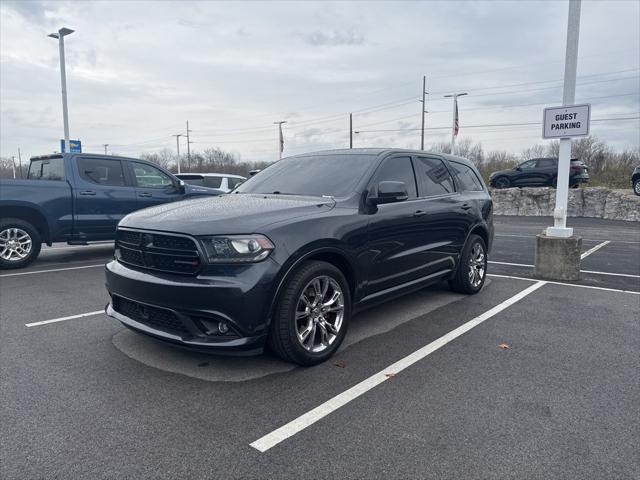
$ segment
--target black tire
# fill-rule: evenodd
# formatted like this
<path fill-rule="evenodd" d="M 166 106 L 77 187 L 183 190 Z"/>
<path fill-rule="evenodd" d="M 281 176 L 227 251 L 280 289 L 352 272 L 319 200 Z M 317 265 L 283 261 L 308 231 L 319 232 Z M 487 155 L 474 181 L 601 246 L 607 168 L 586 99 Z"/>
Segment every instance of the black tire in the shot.
<path fill-rule="evenodd" d="M 351 312 L 351 303 L 349 286 L 342 272 L 332 264 L 321 261 L 309 261 L 301 266 L 287 279 L 279 296 L 269 332 L 268 343 L 269 348 L 281 359 L 304 366 L 314 365 L 323 362 L 333 355 L 343 341 L 347 331 Z M 319 277 L 327 277 L 334 280 L 341 290 L 343 305 L 343 315 L 341 324 L 337 333 L 332 341 L 322 352 L 312 352 L 305 348 L 298 336 L 297 329 L 296 312 L 304 290 L 310 287 L 308 283 Z M 313 335 L 317 334 L 314 326 Z M 313 344 L 315 336 L 310 342 Z"/>
<path fill-rule="evenodd" d="M 452 290 L 456 292 L 468 294 L 477 294 L 482 288 L 486 279 L 487 265 L 487 250 L 485 241 L 478 235 L 472 234 L 468 239 L 463 249 L 454 277 L 449 281 L 449 285 Z M 472 253 L 477 244 L 481 247 L 483 255 L 483 271 L 479 284 L 472 283 L 469 272 Z"/>
<path fill-rule="evenodd" d="M 10 259 L 0 257 L 0 269 L 14 269 L 23 268 L 31 264 L 38 256 L 40 252 L 42 240 L 39 232 L 33 225 L 26 221 L 14 218 L 0 219 L 0 256 L 6 252 L 5 241 L 3 237 L 6 231 L 9 235 L 12 229 L 18 229 L 26 233 L 31 241 L 31 247 L 26 256 L 20 259 L 14 257 Z"/>
<path fill-rule="evenodd" d="M 633 182 L 633 190 L 636 195 L 640 196 L 640 177 Z"/>
<path fill-rule="evenodd" d="M 501 176 L 497 178 L 493 181 L 495 188 L 500 189 L 508 188 L 511 187 L 511 182 L 509 178 L 504 176 Z"/>
<path fill-rule="evenodd" d="M 553 177 L 551 183 L 551 187 L 553 188 L 557 188 L 557 177 Z"/>

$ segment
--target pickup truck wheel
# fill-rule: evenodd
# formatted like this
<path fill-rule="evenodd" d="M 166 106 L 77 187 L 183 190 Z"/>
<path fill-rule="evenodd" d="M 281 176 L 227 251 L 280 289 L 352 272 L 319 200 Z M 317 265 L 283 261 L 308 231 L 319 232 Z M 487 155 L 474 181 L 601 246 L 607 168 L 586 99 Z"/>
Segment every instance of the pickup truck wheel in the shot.
<path fill-rule="evenodd" d="M 35 227 L 28 222 L 18 219 L 9 218 L 0 221 L 0 269 L 14 269 L 26 267 L 34 261 L 40 253 L 41 247 L 41 238 L 39 233 Z"/>
<path fill-rule="evenodd" d="M 324 361 L 333 355 L 344 339 L 350 318 L 351 300 L 347 282 L 340 270 L 330 263 L 319 261 L 311 261 L 301 266 L 285 283 L 272 320 L 268 342 L 272 351 L 283 360 L 305 366 L 315 365 Z"/>
<path fill-rule="evenodd" d="M 482 288 L 486 277 L 487 265 L 487 261 L 486 245 L 483 239 L 477 235 L 471 235 L 463 249 L 455 275 L 449 282 L 449 285 L 452 290 L 460 293 L 473 294 L 478 293 Z"/>
<path fill-rule="evenodd" d="M 633 189 L 635 194 L 639 196 L 640 196 L 640 177 L 633 182 Z"/>

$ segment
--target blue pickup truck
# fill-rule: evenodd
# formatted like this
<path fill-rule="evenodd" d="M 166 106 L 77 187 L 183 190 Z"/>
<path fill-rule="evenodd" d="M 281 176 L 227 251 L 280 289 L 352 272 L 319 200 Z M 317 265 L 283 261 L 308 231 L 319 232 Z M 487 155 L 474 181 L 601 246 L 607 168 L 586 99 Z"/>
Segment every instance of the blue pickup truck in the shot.
<path fill-rule="evenodd" d="M 35 157 L 31 159 L 26 180 L 0 180 L 0 269 L 22 268 L 34 261 L 40 252 L 42 243 L 50 245 L 54 242 L 66 242 L 70 244 L 85 244 L 90 241 L 110 240 L 114 238 L 117 224 L 127 214 L 138 209 L 197 196 L 223 194 L 220 190 L 188 185 L 165 170 L 152 163 L 137 159 L 94 154 L 69 153 Z"/>

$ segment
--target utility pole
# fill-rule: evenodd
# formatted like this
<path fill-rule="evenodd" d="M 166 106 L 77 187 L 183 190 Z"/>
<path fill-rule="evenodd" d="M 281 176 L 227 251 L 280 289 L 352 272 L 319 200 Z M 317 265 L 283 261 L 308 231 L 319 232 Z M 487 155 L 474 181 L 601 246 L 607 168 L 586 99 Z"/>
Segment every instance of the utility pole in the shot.
<path fill-rule="evenodd" d="M 20 178 L 24 178 L 22 169 L 21 160 L 21 151 L 19 147 L 18 150 L 18 157 L 19 161 L 18 165 L 19 165 Z"/>
<path fill-rule="evenodd" d="M 459 120 L 457 99 L 458 97 L 468 95 L 467 91 L 462 93 L 456 93 L 443 96 L 446 98 L 453 98 L 453 122 L 452 127 L 451 150 L 451 154 L 455 156 L 455 139 L 458 133 L 459 127 Z"/>
<path fill-rule="evenodd" d="M 103 144 L 104 148 L 104 154 L 107 155 L 108 153 L 107 146 L 108 148 L 109 144 Z"/>
<path fill-rule="evenodd" d="M 190 149 L 190 145 L 192 142 L 190 140 L 190 134 L 191 130 L 189 128 L 189 122 L 187 119 L 186 124 L 186 128 L 187 148 L 188 166 L 188 170 L 190 173 L 191 169 L 191 164 Z"/>
<path fill-rule="evenodd" d="M 69 127 L 68 116 L 67 99 L 66 76 L 65 62 L 64 43 L 64 36 L 69 35 L 75 31 L 64 27 L 56 33 L 48 34 L 49 37 L 57 39 L 59 44 L 60 69 L 61 75 L 62 102 L 63 112 L 64 136 L 64 143 L 65 151 L 70 151 L 69 142 Z"/>
<path fill-rule="evenodd" d="M 181 172 L 180 157 L 180 153 L 179 138 L 185 134 L 177 134 L 171 135 L 176 137 L 177 158 L 177 173 L 180 174 Z"/>
<path fill-rule="evenodd" d="M 425 95 L 429 94 L 426 90 L 426 76 L 423 76 L 422 95 L 421 106 L 422 104 L 421 111 L 422 124 L 421 129 L 421 150 L 424 150 L 424 143 L 425 121 L 425 114 L 427 113 L 426 108 L 426 100 Z"/>
<path fill-rule="evenodd" d="M 349 148 L 352 149 L 353 147 L 353 126 L 352 117 L 352 113 L 349 114 L 350 133 L 350 144 Z"/>
<path fill-rule="evenodd" d="M 284 141 L 282 128 L 282 124 L 287 123 L 286 121 L 275 121 L 277 122 L 272 122 L 276 125 L 278 125 L 278 129 L 279 135 L 278 141 L 279 159 L 282 159 L 282 155 L 284 148 Z"/>

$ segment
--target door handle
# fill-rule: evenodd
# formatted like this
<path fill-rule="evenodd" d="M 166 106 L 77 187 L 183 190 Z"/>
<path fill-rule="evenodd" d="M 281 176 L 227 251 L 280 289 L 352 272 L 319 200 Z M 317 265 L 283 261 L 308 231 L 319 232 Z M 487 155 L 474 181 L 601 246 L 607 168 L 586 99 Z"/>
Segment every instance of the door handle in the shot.
<path fill-rule="evenodd" d="M 152 194 L 151 193 L 143 192 L 145 193 L 141 193 L 140 192 L 139 197 L 146 197 L 144 198 L 152 197 Z"/>
<path fill-rule="evenodd" d="M 413 216 L 416 217 L 423 216 L 427 214 L 427 212 L 423 210 L 418 210 L 414 212 Z"/>
<path fill-rule="evenodd" d="M 97 192 L 89 190 L 84 190 L 86 191 L 81 191 L 80 190 L 79 195 L 88 196 L 95 196 Z"/>
<path fill-rule="evenodd" d="M 464 203 L 461 207 L 462 209 L 467 210 L 468 210 L 472 208 L 472 205 L 468 203 Z"/>

